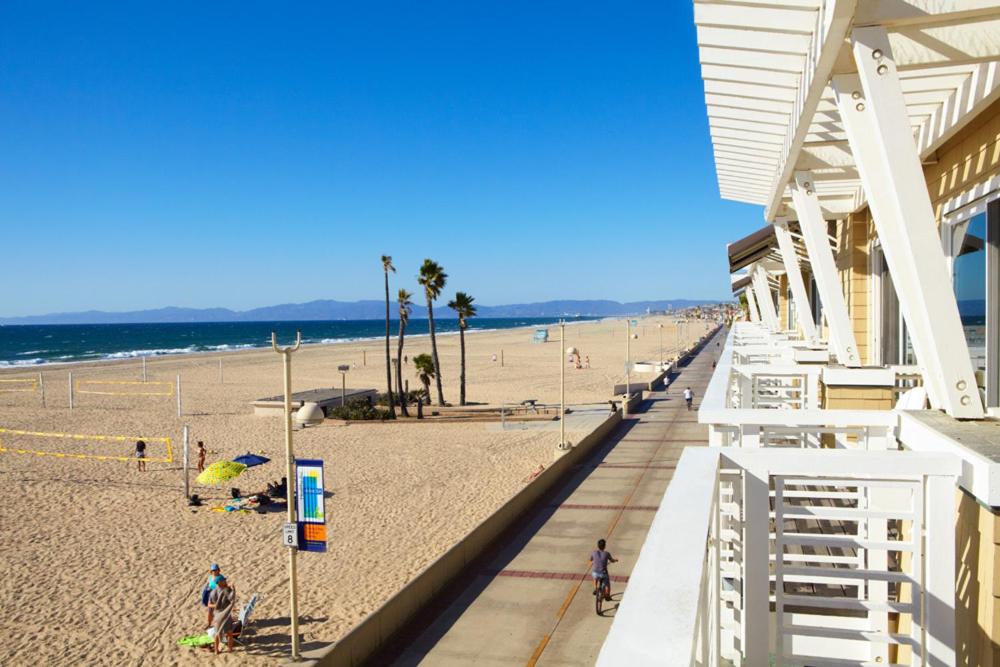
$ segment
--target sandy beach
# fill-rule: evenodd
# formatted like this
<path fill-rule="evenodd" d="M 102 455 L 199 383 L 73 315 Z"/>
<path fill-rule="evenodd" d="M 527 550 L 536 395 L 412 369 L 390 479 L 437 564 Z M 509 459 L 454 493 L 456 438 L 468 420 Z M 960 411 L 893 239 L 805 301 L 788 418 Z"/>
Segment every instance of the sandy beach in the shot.
<path fill-rule="evenodd" d="M 148 361 L 149 381 L 171 383 L 181 374 L 185 415 L 178 417 L 173 397 L 78 395 L 74 411 L 68 409 L 67 372 L 80 380 L 141 380 L 140 360 L 6 370 L 0 378 L 44 376 L 47 408 L 41 407 L 38 393 L 0 393 L 0 428 L 36 432 L 173 438 L 174 463 L 150 463 L 148 473 L 137 473 L 135 463 L 20 454 L 13 449 L 129 456 L 134 442 L 64 440 L 0 433 L 0 477 L 6 494 L 0 509 L 0 565 L 6 580 L 0 588 L 0 663 L 7 665 L 59 664 L 139 665 L 192 664 L 214 659 L 202 651 L 176 646 L 177 638 L 201 630 L 206 618 L 197 598 L 211 562 L 219 562 L 243 602 L 255 591 L 263 595 L 254 615 L 255 635 L 247 647 L 214 660 L 222 664 L 271 664 L 288 652 L 287 556 L 279 541 L 284 506 L 266 514 L 213 512 L 228 498 L 230 485 L 253 493 L 284 474 L 283 420 L 252 415 L 251 400 L 281 393 L 281 358 L 267 349 L 223 354 L 158 357 Z M 295 433 L 296 456 L 325 460 L 329 552 L 299 557 L 301 626 L 307 651 L 337 639 L 519 489 L 535 469 L 552 461 L 558 430 L 501 430 L 496 423 L 433 423 L 325 424 Z M 533 328 L 471 333 L 466 337 L 468 401 L 480 404 L 558 403 L 561 353 L 557 326 L 549 326 L 550 343 L 532 343 Z M 625 325 L 623 319 L 567 325 L 565 342 L 590 358 L 590 369 L 566 369 L 566 400 L 569 405 L 608 401 L 614 384 L 624 381 Z M 337 365 L 350 364 L 347 387 L 385 389 L 384 348 L 380 341 L 307 346 L 293 356 L 293 391 L 341 385 Z M 183 496 L 180 442 L 183 425 L 209 448 L 209 463 L 252 451 L 274 459 L 222 487 L 193 486 L 207 504 L 189 509 Z M 680 341 L 676 324 L 668 318 L 642 318 L 631 343 L 633 361 L 658 361 L 661 331 L 665 359 L 710 329 L 709 321 L 689 320 Z M 459 337 L 451 334 L 438 339 L 446 401 L 458 402 Z M 413 389 L 420 387 L 411 359 L 431 349 L 428 336 L 406 338 L 404 377 Z M 163 456 L 163 445 L 151 443 L 149 456 Z M 142 391 L 136 385 L 92 385 Z M 219 383 L 219 358 L 224 366 L 224 383 Z"/>

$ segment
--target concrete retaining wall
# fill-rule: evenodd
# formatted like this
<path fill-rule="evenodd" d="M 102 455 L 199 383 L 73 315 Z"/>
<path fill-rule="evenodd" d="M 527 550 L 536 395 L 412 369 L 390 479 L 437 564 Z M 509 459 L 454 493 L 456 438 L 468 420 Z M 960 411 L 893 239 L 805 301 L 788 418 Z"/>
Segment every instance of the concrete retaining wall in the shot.
<path fill-rule="evenodd" d="M 580 440 L 574 448 L 555 461 L 543 472 L 451 548 L 332 646 L 311 653 L 302 664 L 313 664 L 325 667 L 354 667 L 360 665 L 377 651 L 421 609 L 428 605 L 451 582 L 466 571 L 469 564 L 484 553 L 492 543 L 534 505 L 615 429 L 622 419 L 620 410 L 611 415 L 596 429 Z M 629 401 L 629 411 L 636 410 L 643 399 L 640 393 Z"/>

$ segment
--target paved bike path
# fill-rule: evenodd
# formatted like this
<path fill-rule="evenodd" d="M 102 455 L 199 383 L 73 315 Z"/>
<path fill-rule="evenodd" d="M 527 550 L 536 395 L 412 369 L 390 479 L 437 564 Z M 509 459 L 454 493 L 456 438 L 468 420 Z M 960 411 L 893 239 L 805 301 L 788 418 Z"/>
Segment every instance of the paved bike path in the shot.
<path fill-rule="evenodd" d="M 381 656 L 378 663 L 411 666 L 525 665 L 530 666 L 593 665 L 599 652 L 657 508 L 685 446 L 707 445 L 707 429 L 697 423 L 695 410 L 687 411 L 681 392 L 689 385 L 695 393 L 695 409 L 709 381 L 721 332 L 679 372 L 667 391 L 654 392 L 637 413 L 625 421 L 543 505 L 538 507 L 511 540 L 488 560 L 466 587 L 418 631 L 390 654 Z M 604 616 L 596 616 L 588 565 L 589 555 L 599 537 L 607 538 L 608 549 L 619 562 L 609 566 L 614 601 L 605 603 Z M 684 576 L 670 571 L 666 563 L 664 576 Z"/>

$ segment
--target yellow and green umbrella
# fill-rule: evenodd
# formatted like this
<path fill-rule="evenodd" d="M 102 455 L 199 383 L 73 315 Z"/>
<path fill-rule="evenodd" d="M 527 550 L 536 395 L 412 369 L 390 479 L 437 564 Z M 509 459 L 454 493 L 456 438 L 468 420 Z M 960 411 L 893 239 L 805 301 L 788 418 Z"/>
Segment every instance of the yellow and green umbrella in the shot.
<path fill-rule="evenodd" d="M 196 477 L 196 482 L 200 484 L 209 485 L 222 484 L 238 477 L 248 466 L 231 461 L 218 461 L 208 466 Z"/>

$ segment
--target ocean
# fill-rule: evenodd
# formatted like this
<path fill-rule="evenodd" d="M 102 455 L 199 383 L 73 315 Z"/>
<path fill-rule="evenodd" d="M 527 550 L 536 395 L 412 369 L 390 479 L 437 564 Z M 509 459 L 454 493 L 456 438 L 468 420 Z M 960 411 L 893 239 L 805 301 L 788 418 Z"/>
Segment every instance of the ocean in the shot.
<path fill-rule="evenodd" d="M 0 326 L 0 367 L 22 366 L 195 353 L 203 353 L 269 347 L 272 330 L 278 334 L 280 345 L 294 342 L 295 332 L 300 330 L 303 343 L 329 343 L 384 338 L 384 320 L 346 320 L 341 321 L 316 321 L 176 323 Z M 467 331 L 506 329 L 515 327 L 551 325 L 557 322 L 557 318 L 472 318 Z M 407 335 L 428 334 L 428 320 L 411 318 L 407 327 Z M 437 333 L 458 332 L 457 319 L 434 320 Z M 398 321 L 392 320 L 390 329 L 394 338 L 398 330 Z M 597 318 L 569 317 L 566 322 L 590 320 Z"/>

